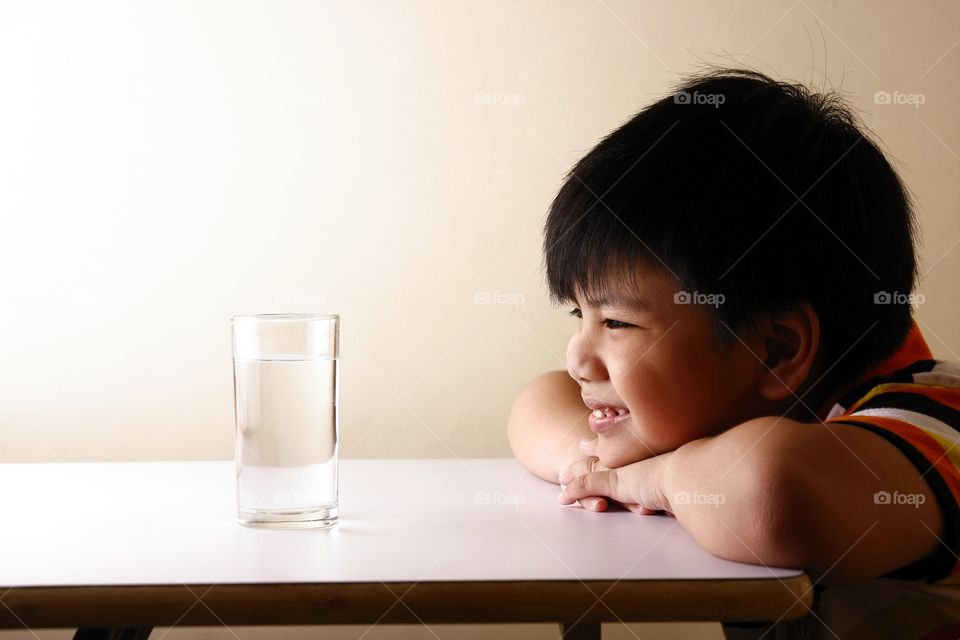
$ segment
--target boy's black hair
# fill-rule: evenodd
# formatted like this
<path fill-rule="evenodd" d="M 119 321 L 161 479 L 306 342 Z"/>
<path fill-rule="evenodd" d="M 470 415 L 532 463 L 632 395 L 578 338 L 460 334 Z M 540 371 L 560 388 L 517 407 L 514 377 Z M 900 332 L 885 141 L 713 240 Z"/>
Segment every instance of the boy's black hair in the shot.
<path fill-rule="evenodd" d="M 692 76 L 673 93 L 648 106 L 603 139 L 572 168 L 551 205 L 544 229 L 544 256 L 551 299 L 557 303 L 574 303 L 578 292 L 592 306 L 626 288 L 641 291 L 635 278 L 639 264 L 661 268 L 678 278 L 680 289 L 695 294 L 722 294 L 722 304 L 709 306 L 721 344 L 731 345 L 735 337 L 725 326 L 739 333 L 764 315 L 789 310 L 805 300 L 817 311 L 821 329 L 821 354 L 836 383 L 855 378 L 897 350 L 913 322 L 907 296 L 912 292 L 917 270 L 914 245 L 915 224 L 909 196 L 899 177 L 857 117 L 836 92 L 816 93 L 802 85 L 778 81 L 756 71 L 737 69 L 713 69 Z"/>

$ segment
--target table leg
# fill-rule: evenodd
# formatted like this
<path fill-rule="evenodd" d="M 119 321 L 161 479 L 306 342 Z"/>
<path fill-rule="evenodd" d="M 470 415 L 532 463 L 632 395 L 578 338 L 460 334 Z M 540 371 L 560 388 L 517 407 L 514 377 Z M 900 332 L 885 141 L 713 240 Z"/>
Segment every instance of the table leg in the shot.
<path fill-rule="evenodd" d="M 584 623 L 560 623 L 561 637 L 565 640 L 601 640 L 601 623 Z"/>
<path fill-rule="evenodd" d="M 75 634 L 73 640 L 147 640 L 152 632 L 152 627 L 145 627 L 141 628 L 96 628 L 78 629 Z"/>

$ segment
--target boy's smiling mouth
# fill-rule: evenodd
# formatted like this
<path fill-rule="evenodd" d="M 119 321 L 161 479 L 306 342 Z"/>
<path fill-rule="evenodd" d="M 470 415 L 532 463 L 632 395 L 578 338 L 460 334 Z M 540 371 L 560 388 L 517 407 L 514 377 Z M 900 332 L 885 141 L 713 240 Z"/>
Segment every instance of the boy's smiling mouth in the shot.
<path fill-rule="evenodd" d="M 599 434 L 629 419 L 630 415 L 629 410 L 625 407 L 615 405 L 588 398 L 583 398 L 585 405 L 592 410 L 588 420 L 591 430 Z"/>

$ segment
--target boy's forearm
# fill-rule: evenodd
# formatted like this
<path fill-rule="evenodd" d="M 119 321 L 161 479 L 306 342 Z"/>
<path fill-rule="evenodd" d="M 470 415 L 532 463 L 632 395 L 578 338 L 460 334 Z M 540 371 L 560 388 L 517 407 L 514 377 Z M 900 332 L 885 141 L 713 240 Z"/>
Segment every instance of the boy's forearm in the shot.
<path fill-rule="evenodd" d="M 735 561 L 791 566 L 799 559 L 790 557 L 789 549 L 778 542 L 783 538 L 790 493 L 787 467 L 769 454 L 774 447 L 761 445 L 764 438 L 776 439 L 770 419 L 758 419 L 737 426 L 717 436 L 695 440 L 680 447 L 673 452 L 663 479 L 663 491 L 676 518 L 701 546 L 715 555 Z"/>
<path fill-rule="evenodd" d="M 515 458 L 534 475 L 557 484 L 559 472 L 583 456 L 579 449 L 579 440 L 594 437 L 588 426 L 587 418 L 589 411 L 582 402 L 579 385 L 564 371 L 554 371 L 536 378 L 523 390 L 514 403 L 508 423 L 508 436 Z"/>
<path fill-rule="evenodd" d="M 864 428 L 841 424 L 805 424 L 785 418 L 758 418 L 713 438 L 700 439 L 675 450 L 660 483 L 675 515 L 701 545 L 717 556 L 750 563 L 802 568 L 820 584 L 852 584 L 880 576 L 933 555 L 943 543 L 944 514 L 926 474 L 887 440 Z M 723 495 L 727 499 L 717 508 L 707 498 L 695 499 L 679 493 L 696 491 Z"/>

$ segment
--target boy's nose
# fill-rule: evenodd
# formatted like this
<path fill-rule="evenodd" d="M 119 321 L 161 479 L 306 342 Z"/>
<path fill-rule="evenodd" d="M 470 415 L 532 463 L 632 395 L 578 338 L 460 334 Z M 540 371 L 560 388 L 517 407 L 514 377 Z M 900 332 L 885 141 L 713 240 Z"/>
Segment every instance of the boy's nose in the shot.
<path fill-rule="evenodd" d="M 603 379 L 605 375 L 605 369 L 595 350 L 589 340 L 574 336 L 568 344 L 567 355 L 567 370 L 573 379 L 581 383 L 594 380 Z"/>

